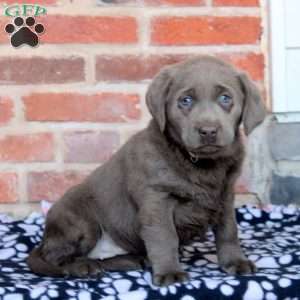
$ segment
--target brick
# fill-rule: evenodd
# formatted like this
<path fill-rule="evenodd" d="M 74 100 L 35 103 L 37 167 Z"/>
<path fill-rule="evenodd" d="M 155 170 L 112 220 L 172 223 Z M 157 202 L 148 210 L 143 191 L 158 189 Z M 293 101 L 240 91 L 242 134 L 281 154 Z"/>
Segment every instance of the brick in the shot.
<path fill-rule="evenodd" d="M 7 17 L 2 17 L 1 15 L 0 20 L 0 29 L 1 27 L 0 34 L 0 43 L 8 43 L 9 41 L 9 37 L 7 33 L 6 33 L 4 29 L 7 23 L 9 23 L 11 19 Z"/>
<path fill-rule="evenodd" d="M 213 0 L 213 5 L 218 6 L 259 6 L 259 0 Z"/>
<path fill-rule="evenodd" d="M 46 29 L 45 33 L 42 37 L 42 41 L 46 43 L 87 43 L 109 43 L 113 44 L 136 43 L 138 39 L 137 30 L 137 23 L 134 17 L 120 16 L 116 17 L 104 16 L 73 16 L 49 15 L 45 18 L 41 18 L 40 22 L 44 24 Z"/>
<path fill-rule="evenodd" d="M 2 57 L 0 60 L 0 84 L 4 85 L 11 84 L 43 84 L 66 83 L 77 82 L 84 81 L 85 77 L 84 72 L 84 60 L 78 57 L 60 58 L 52 58 L 34 57 L 30 58 L 10 57 Z"/>
<path fill-rule="evenodd" d="M 30 4 L 35 4 L 46 5 L 50 5 L 55 4 L 59 1 L 55 0 L 22 0 L 0 0 L 0 4 L 8 5 L 15 4 L 25 4 L 23 3 Z"/>
<path fill-rule="evenodd" d="M 235 44 L 251 44 L 256 43 L 260 40 L 261 32 L 261 19 L 257 17 L 222 17 L 192 16 L 190 17 L 157 17 L 152 20 L 151 25 L 152 29 L 151 38 L 151 43 L 157 45 L 212 45 Z"/>
<path fill-rule="evenodd" d="M 217 55 L 221 58 L 233 64 L 238 68 L 247 72 L 253 80 L 259 81 L 264 79 L 264 71 L 265 65 L 264 58 L 263 54 L 259 53 L 258 54 L 254 53 L 235 53 L 233 54 L 223 54 Z"/>
<path fill-rule="evenodd" d="M 13 173 L 0 173 L 0 203 L 10 203 L 15 202 L 18 200 L 17 189 L 17 174 Z"/>
<path fill-rule="evenodd" d="M 136 55 L 121 55 L 119 56 L 98 56 L 96 62 L 96 77 L 98 81 L 136 81 L 148 79 L 152 78 L 163 66 L 175 63 L 187 57 L 186 55 L 152 55 L 148 56 Z"/>
<path fill-rule="evenodd" d="M 110 93 L 102 93 L 94 95 L 88 95 L 72 93 L 55 93 L 37 93 L 24 97 L 25 113 L 26 119 L 30 121 L 75 121 L 84 122 L 88 121 L 95 122 L 125 122 L 139 119 L 141 113 L 139 108 L 137 107 L 139 103 L 139 96 L 132 94 Z"/>
<path fill-rule="evenodd" d="M 206 1 L 202 0 L 144 0 L 144 3 L 147 5 L 161 5 L 180 6 L 191 6 L 204 5 Z"/>
<path fill-rule="evenodd" d="M 123 4 L 139 5 L 160 6 L 190 6 L 203 5 L 205 4 L 205 0 L 101 0 L 103 1 L 99 0 L 97 1 L 98 5 L 106 5 L 110 4 L 114 5 L 119 4 L 125 5 Z"/>
<path fill-rule="evenodd" d="M 0 125 L 4 125 L 6 124 L 12 119 L 13 115 L 13 108 L 14 108 L 12 100 L 9 98 L 4 97 L 0 97 Z"/>
<path fill-rule="evenodd" d="M 67 162 L 77 163 L 75 162 L 85 163 L 104 162 L 110 158 L 114 151 L 116 151 L 120 144 L 119 134 L 115 132 L 105 131 L 106 132 L 83 131 L 79 132 L 70 132 L 64 134 L 64 141 L 65 145 L 64 150 L 64 160 Z"/>
<path fill-rule="evenodd" d="M 0 161 L 4 162 L 8 161 L 13 162 L 26 162 L 49 161 L 53 159 L 53 149 L 54 145 L 52 135 L 49 133 L 35 133 L 37 134 L 15 135 L 8 135 L 0 138 Z"/>
<path fill-rule="evenodd" d="M 196 55 L 169 55 L 151 55 L 147 56 L 139 55 L 130 55 L 98 56 L 96 62 L 96 76 L 98 81 L 139 81 L 153 78 L 154 75 L 158 73 L 161 68 L 167 65 L 175 63 L 194 56 Z M 250 74 L 251 78 L 255 80 L 263 80 L 264 76 L 264 56 L 260 53 L 256 54 L 256 53 L 220 53 L 215 54 L 220 58 L 225 60 Z"/>
<path fill-rule="evenodd" d="M 27 187 L 28 193 L 28 197 L 29 201 L 35 201 L 46 200 L 53 201 L 57 200 L 71 187 L 82 182 L 89 172 L 87 171 L 66 171 L 62 172 L 48 171 L 43 172 L 32 172 L 28 174 Z"/>

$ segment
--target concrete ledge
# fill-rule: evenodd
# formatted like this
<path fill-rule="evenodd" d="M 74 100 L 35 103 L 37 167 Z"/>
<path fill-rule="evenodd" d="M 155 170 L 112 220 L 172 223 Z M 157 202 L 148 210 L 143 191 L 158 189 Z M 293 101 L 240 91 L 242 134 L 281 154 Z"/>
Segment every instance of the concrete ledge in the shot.
<path fill-rule="evenodd" d="M 300 128 L 300 123 L 285 123 L 285 124 L 273 122 L 269 129 L 268 141 L 269 143 L 270 149 L 273 159 L 277 161 L 281 160 L 285 160 L 300 161 L 300 140 L 299 136 Z"/>
<path fill-rule="evenodd" d="M 285 205 L 293 203 L 294 204 L 300 204 L 300 177 L 292 176 L 284 176 L 273 173 L 272 176 L 272 183 L 270 192 L 271 202 L 274 204 L 281 204 Z"/>

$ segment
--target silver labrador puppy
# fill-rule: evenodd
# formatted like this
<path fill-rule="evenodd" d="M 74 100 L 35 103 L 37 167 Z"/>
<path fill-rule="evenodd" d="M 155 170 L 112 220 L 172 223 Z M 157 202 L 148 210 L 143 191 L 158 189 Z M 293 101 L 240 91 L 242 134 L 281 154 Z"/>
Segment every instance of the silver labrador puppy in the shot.
<path fill-rule="evenodd" d="M 254 264 L 246 258 L 240 247 L 234 211 L 234 183 L 239 174 L 244 153 L 239 131 L 242 122 L 247 135 L 265 118 L 265 110 L 258 90 L 248 77 L 224 62 L 210 56 L 203 56 L 164 68 L 154 79 L 146 95 L 147 105 L 153 117 L 148 127 L 134 136 L 107 162 L 98 168 L 81 184 L 70 189 L 51 209 L 47 217 L 44 236 L 40 245 L 32 251 L 28 259 L 29 266 L 36 273 L 55 276 L 86 276 L 100 273 L 104 270 L 125 270 L 143 267 L 145 261 L 149 262 L 153 271 L 153 282 L 157 285 L 166 285 L 187 280 L 189 275 L 182 270 L 179 260 L 178 250 L 179 246 L 190 241 L 194 236 L 205 233 L 209 226 L 213 229 L 216 239 L 217 254 L 220 266 L 229 274 L 244 274 L 256 271 Z M 109 236 L 126 254 L 99 260 L 91 258 L 102 236 Z"/>

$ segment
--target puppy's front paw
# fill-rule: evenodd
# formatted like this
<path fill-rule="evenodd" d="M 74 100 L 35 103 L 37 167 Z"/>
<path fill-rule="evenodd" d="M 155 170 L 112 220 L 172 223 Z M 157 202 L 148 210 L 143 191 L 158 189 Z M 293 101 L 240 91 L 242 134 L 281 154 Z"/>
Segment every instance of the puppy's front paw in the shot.
<path fill-rule="evenodd" d="M 257 269 L 254 263 L 251 261 L 250 260 L 241 258 L 242 259 L 238 259 L 234 260 L 222 265 L 222 269 L 228 273 L 232 275 L 239 275 L 250 274 L 256 272 Z"/>
<path fill-rule="evenodd" d="M 103 273 L 103 270 L 101 266 L 97 260 L 94 260 L 86 258 L 77 258 L 73 263 L 67 264 L 63 266 L 64 271 L 63 271 L 66 276 L 71 276 L 78 277 L 82 278 L 92 276 L 99 275 Z"/>
<path fill-rule="evenodd" d="M 188 280 L 189 278 L 189 274 L 183 271 L 172 271 L 174 272 L 170 272 L 163 274 L 154 274 L 153 277 L 153 284 L 159 286 L 165 286 L 170 285 L 176 283 L 180 283 Z"/>

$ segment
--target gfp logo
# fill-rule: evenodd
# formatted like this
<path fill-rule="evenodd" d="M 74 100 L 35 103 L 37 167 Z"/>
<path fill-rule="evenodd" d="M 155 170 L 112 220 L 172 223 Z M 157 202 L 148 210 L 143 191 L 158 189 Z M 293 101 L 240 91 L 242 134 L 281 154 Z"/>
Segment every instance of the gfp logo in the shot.
<path fill-rule="evenodd" d="M 45 8 L 38 5 L 30 5 L 25 4 L 21 5 L 15 5 L 7 7 L 4 12 L 5 16 L 14 17 L 11 23 L 7 24 L 5 27 L 5 31 L 10 35 L 11 45 L 16 48 L 22 45 L 27 45 L 33 47 L 37 46 L 39 43 L 39 37 L 45 30 L 44 26 L 36 21 L 34 17 L 44 15 L 48 12 Z"/>

